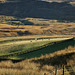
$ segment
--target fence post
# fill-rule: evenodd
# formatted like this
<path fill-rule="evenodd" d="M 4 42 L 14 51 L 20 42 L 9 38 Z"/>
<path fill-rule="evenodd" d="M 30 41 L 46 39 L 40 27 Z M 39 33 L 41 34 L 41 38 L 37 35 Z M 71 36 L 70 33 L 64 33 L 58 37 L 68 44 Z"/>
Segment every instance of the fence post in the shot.
<path fill-rule="evenodd" d="M 57 65 L 55 68 L 55 75 L 57 75 Z"/>
<path fill-rule="evenodd" d="M 43 74 L 46 75 L 46 73 Z"/>
<path fill-rule="evenodd" d="M 63 75 L 64 75 L 64 64 L 63 66 Z"/>

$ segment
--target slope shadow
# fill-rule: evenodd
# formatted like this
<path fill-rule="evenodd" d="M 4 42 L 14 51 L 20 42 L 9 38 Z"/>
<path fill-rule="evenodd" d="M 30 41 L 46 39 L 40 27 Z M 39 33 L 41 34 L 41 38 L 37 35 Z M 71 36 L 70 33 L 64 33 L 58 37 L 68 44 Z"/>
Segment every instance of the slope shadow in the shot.
<path fill-rule="evenodd" d="M 12 22 L 10 24 L 8 21 L 8 24 L 15 25 L 33 25 L 35 24 L 27 20 L 21 20 L 17 18 L 17 20 L 13 19 L 9 20 Z M 19 21 L 20 21 L 20 22 L 19 23 Z"/>
<path fill-rule="evenodd" d="M 53 44 L 53 45 L 48 46 L 44 48 L 34 51 L 22 54 L 16 56 L 12 56 L 12 58 L 15 57 L 21 59 L 19 60 L 12 60 L 14 63 L 17 62 L 21 61 L 25 59 L 28 59 L 36 57 L 41 57 L 39 56 L 44 55 L 52 53 L 56 51 L 63 50 L 66 48 L 70 47 L 68 46 L 73 46 L 74 48 L 75 44 L 75 40 L 70 40 L 68 41 L 69 40 L 62 42 Z M 57 58 L 55 57 L 51 59 L 50 57 L 50 60 L 55 60 Z M 0 59 L 0 61 L 7 60 L 5 59 Z M 63 58 L 63 56 L 59 57 L 62 58 Z M 60 60 L 61 64 L 63 63 L 61 62 Z M 64 58 L 63 60 L 65 60 Z M 39 60 L 38 59 L 38 61 L 39 61 Z M 42 59 L 42 61 L 43 61 L 43 60 Z M 59 63 L 59 62 L 58 61 L 58 63 Z M 66 62 L 65 61 L 65 63 L 66 63 Z"/>
<path fill-rule="evenodd" d="M 57 67 L 59 67 L 63 65 L 67 65 L 67 60 L 71 59 L 74 54 L 75 56 L 75 53 L 71 53 L 69 54 L 63 55 L 51 57 L 52 58 L 45 58 L 41 59 L 33 60 L 30 62 L 39 63 L 40 63 L 40 67 L 39 65 L 40 69 L 45 65 L 59 66 Z"/>
<path fill-rule="evenodd" d="M 65 66 L 65 67 L 69 73 L 71 75 L 75 75 L 75 72 L 73 68 L 75 66 Z"/>
<path fill-rule="evenodd" d="M 27 58 L 28 59 L 36 57 L 41 57 L 39 56 L 44 55 L 52 53 L 56 51 L 63 50 L 66 48 L 70 47 L 68 46 L 73 46 L 74 48 L 75 44 L 75 40 L 68 40 L 70 41 L 59 42 L 61 43 L 56 43 L 52 45 L 46 47 L 35 51 L 30 52 L 23 54 L 15 56 L 20 59 L 26 59 Z"/>
<path fill-rule="evenodd" d="M 75 6 L 70 5 L 68 2 L 64 2 L 60 3 L 54 2 L 51 3 L 43 1 L 37 1 L 33 0 L 29 1 L 29 0 L 27 2 L 27 0 L 23 2 L 17 2 L 9 3 L 11 2 L 7 3 L 0 3 L 0 15 L 14 16 L 20 18 L 24 18 L 28 17 L 37 18 L 52 19 L 57 20 L 69 20 L 67 21 L 75 20 L 75 12 L 74 14 L 75 10 Z"/>

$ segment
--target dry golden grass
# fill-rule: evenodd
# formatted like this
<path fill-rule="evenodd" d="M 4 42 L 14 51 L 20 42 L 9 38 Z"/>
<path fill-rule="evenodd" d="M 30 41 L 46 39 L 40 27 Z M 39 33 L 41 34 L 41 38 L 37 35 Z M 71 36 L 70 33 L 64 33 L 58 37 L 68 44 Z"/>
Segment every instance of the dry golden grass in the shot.
<path fill-rule="evenodd" d="M 58 65 L 56 66 L 60 65 L 59 66 L 63 65 L 71 66 L 71 67 L 75 66 L 75 47 L 73 47 L 69 46 L 68 49 L 63 50 L 59 51 L 56 52 L 48 55 L 43 56 L 42 54 L 42 56 L 38 58 L 26 59 L 22 61 L 15 63 L 13 63 L 13 62 L 9 60 L 10 61 L 1 61 L 0 64 L 0 75 L 12 75 L 10 74 L 15 75 L 44 75 L 45 72 L 47 75 L 52 75 L 53 74 L 54 75 L 55 69 L 55 65 Z M 58 68 L 58 75 L 61 75 L 62 69 L 59 67 Z M 58 60 L 60 63 L 56 63 L 57 59 Z M 62 65 L 61 62 L 60 61 L 62 61 L 63 63 L 63 64 Z M 54 63 L 55 62 L 54 66 L 52 63 Z M 61 60 L 59 61 L 59 58 Z M 65 63 L 66 61 L 66 64 Z"/>
<path fill-rule="evenodd" d="M 51 34 L 49 35 L 54 34 L 58 34 L 62 35 L 60 34 L 74 35 L 75 33 L 75 25 L 74 27 L 75 23 L 72 22 L 68 23 L 59 22 L 56 20 L 41 19 L 39 18 L 26 18 L 23 20 L 28 20 L 28 21 L 33 23 L 35 25 L 24 25 L 16 26 L 5 24 L 0 24 L 0 36 L 16 36 L 23 35 L 27 35 L 32 34 L 30 35 L 41 34 Z M 27 30 L 27 34 L 26 32 Z"/>

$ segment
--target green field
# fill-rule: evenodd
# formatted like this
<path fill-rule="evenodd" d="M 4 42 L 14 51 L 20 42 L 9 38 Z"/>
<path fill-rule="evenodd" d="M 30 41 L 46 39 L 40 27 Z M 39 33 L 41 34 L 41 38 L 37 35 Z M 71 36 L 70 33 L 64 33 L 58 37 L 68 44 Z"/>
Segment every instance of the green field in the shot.
<path fill-rule="evenodd" d="M 38 57 L 42 55 L 42 54 L 46 55 L 45 54 L 51 53 L 55 51 L 60 50 L 63 48 L 61 47 L 65 48 L 62 46 L 66 46 L 65 45 L 64 43 L 63 45 L 59 43 L 62 43 L 60 42 L 71 39 L 73 38 L 59 38 L 51 39 L 47 38 L 49 39 L 42 39 L 36 40 L 32 40 L 18 41 L 4 43 L 0 44 L 0 57 L 4 59 L 17 59 L 15 60 L 19 59 L 23 59 L 27 58 Z M 74 44 L 73 42 L 74 42 L 74 39 L 73 41 L 72 43 L 70 42 L 69 44 Z M 59 47 L 56 46 L 61 45 Z M 68 43 L 66 44 L 68 45 Z M 54 43 L 55 42 L 57 43 Z"/>
<path fill-rule="evenodd" d="M 27 53 L 22 54 L 15 56 L 9 57 L 7 58 L 16 60 L 30 58 L 28 59 L 35 57 L 41 57 L 39 56 L 44 55 L 52 53 L 56 51 L 63 50 L 69 47 L 69 46 L 73 46 L 74 48 L 75 44 L 75 40 L 69 40 L 71 41 L 67 41 L 56 43 L 54 43 L 45 47 L 40 49 L 36 51 L 34 51 Z"/>
<path fill-rule="evenodd" d="M 55 70 L 56 68 L 54 67 L 58 66 L 57 70 L 58 70 L 57 74 L 62 75 L 63 71 L 62 73 L 62 68 L 63 64 L 65 65 L 69 64 L 67 65 L 74 65 L 75 51 L 75 39 L 73 38 L 49 38 L 51 39 L 47 38 L 49 39 L 45 38 L 47 39 L 40 38 L 42 39 L 34 40 L 27 40 L 9 41 L 8 43 L 8 41 L 1 44 L 0 45 L 0 71 L 1 71 L 0 74 L 14 75 L 18 74 L 17 75 L 19 74 L 20 75 L 24 74 L 22 75 L 28 75 L 26 74 L 30 75 L 30 74 L 33 75 L 36 75 L 37 72 L 37 75 L 44 75 L 45 71 L 47 74 L 51 71 L 54 71 L 55 74 Z M 72 71 L 72 72 L 68 70 L 67 66 L 66 68 L 65 66 L 65 71 L 66 73 L 64 74 L 71 75 L 68 73 L 70 73 L 74 72 L 74 66 L 72 66 L 68 69 L 71 69 Z M 33 72 L 36 74 L 32 74 L 34 73 L 31 74 L 32 71 Z M 42 72 L 39 72 L 40 68 Z M 54 73 L 52 72 L 52 73 L 50 75 Z M 71 61 L 73 62 L 70 62 Z"/>
<path fill-rule="evenodd" d="M 48 43 L 50 43 L 50 41 L 43 41 L 37 42 L 38 41 L 34 42 L 24 43 L 26 44 L 22 43 L 24 44 L 15 44 L 15 41 L 13 44 L 5 45 L 1 44 L 3 45 L 0 47 L 0 56 L 3 55 L 5 55 L 18 52 L 25 51 L 31 49 L 33 49 L 39 47 Z"/>

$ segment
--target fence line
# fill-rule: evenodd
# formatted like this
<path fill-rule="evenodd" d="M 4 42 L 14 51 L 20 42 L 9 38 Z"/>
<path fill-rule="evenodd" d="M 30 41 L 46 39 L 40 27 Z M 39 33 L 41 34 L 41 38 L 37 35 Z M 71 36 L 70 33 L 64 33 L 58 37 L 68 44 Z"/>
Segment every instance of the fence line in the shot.
<path fill-rule="evenodd" d="M 61 75 L 72 75 L 73 72 L 73 75 L 75 75 L 75 69 L 73 69 L 73 67 L 75 68 L 74 66 L 72 66 L 74 67 L 68 66 L 62 65 L 61 69 L 60 69 L 62 73 Z M 59 75 L 58 71 L 58 67 L 56 65 L 55 70 L 55 74 L 53 75 Z"/>

